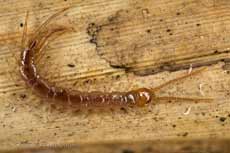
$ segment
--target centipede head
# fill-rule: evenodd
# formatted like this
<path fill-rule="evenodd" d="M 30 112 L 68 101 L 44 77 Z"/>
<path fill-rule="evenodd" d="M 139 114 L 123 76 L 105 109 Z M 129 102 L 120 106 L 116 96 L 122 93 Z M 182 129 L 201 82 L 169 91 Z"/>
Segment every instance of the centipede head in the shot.
<path fill-rule="evenodd" d="M 150 89 L 146 88 L 142 88 L 138 89 L 134 91 L 136 94 L 135 98 L 136 100 L 136 104 L 138 107 L 142 107 L 151 102 L 153 98 L 154 94 Z"/>

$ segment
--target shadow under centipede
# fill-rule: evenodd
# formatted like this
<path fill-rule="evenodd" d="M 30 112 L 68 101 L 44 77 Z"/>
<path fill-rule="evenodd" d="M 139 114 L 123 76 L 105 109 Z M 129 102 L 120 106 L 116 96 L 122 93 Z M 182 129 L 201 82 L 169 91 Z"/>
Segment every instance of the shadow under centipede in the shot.
<path fill-rule="evenodd" d="M 69 114 L 72 116 L 80 116 L 85 115 L 83 116 L 88 117 L 92 115 L 103 116 L 109 115 L 110 116 L 116 114 L 127 114 L 125 115 L 131 114 L 137 111 L 131 107 L 121 107 L 117 106 L 113 107 L 92 107 L 90 106 L 82 108 L 77 108 L 73 106 L 65 104 L 66 103 L 60 102 L 59 103 L 55 100 L 48 99 L 46 98 L 41 98 L 40 96 L 36 97 L 40 99 L 40 101 L 35 104 L 31 105 L 31 104 L 29 105 L 35 109 L 42 109 L 47 108 L 45 109 L 46 113 L 47 113 L 51 115 L 54 114 L 63 114 L 61 113 Z M 142 108 L 138 108 L 141 110 L 142 110 Z"/>

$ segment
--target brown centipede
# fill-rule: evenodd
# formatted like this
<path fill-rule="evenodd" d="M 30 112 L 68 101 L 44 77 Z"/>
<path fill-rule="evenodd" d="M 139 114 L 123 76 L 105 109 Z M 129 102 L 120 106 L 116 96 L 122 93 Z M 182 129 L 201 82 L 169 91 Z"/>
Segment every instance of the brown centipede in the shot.
<path fill-rule="evenodd" d="M 123 107 L 128 106 L 135 106 L 142 107 L 151 102 L 158 99 L 171 99 L 194 100 L 199 100 L 199 99 L 192 98 L 168 97 L 157 97 L 155 94 L 156 91 L 167 85 L 179 80 L 184 79 L 188 77 L 199 73 L 205 69 L 202 69 L 195 71 L 175 79 L 167 82 L 157 87 L 153 88 L 141 88 L 133 90 L 126 92 L 111 92 L 107 93 L 98 91 L 92 92 L 70 91 L 67 89 L 59 88 L 51 84 L 38 73 L 37 68 L 35 62 L 35 54 L 37 54 L 43 49 L 45 45 L 47 40 L 52 36 L 56 34 L 60 34 L 68 31 L 68 27 L 62 27 L 54 28 L 49 31 L 45 33 L 41 34 L 41 29 L 47 25 L 53 18 L 57 16 L 63 12 L 68 9 L 64 9 L 59 12 L 53 15 L 41 25 L 38 29 L 33 35 L 31 39 L 26 42 L 27 21 L 28 17 L 28 12 L 27 14 L 23 33 L 22 42 L 23 50 L 21 54 L 20 67 L 20 72 L 26 84 L 35 90 L 38 93 L 43 96 L 65 104 L 82 108 L 83 107 L 94 107 L 119 106 Z"/>

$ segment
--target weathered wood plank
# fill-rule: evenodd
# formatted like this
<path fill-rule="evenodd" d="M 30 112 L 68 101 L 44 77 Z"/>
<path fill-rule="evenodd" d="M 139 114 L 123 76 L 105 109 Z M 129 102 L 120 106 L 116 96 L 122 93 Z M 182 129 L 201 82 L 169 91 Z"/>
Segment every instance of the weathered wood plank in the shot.
<path fill-rule="evenodd" d="M 154 87 L 188 72 L 184 70 L 176 72 L 162 72 L 154 75 L 140 76 L 135 74 L 150 74 L 154 71 L 158 72 L 164 70 L 177 70 L 187 68 L 191 63 L 201 65 L 209 65 L 220 60 L 229 58 L 228 48 L 229 44 L 229 1 L 225 0 L 216 1 L 212 0 L 199 1 L 195 0 L 184 1 L 180 0 L 176 1 L 172 0 L 146 1 L 142 4 L 138 1 L 120 0 L 88 0 L 84 1 L 76 0 L 53 0 L 47 1 L 39 0 L 35 1 L 31 0 L 12 0 L 10 1 L 1 1 L 0 10 L 0 93 L 0 140 L 1 148 L 27 146 L 85 142 L 133 140 L 142 140 L 189 139 L 230 137 L 229 130 L 230 124 L 229 111 L 230 87 L 229 66 L 225 61 L 209 66 L 208 70 L 196 76 L 177 83 L 163 89 L 157 94 L 162 95 L 193 97 L 214 97 L 215 101 L 208 103 L 203 102 L 193 103 L 186 101 L 174 101 L 170 104 L 166 101 L 155 102 L 142 109 L 135 109 L 97 112 L 83 111 L 75 113 L 67 110 L 51 110 L 46 99 L 42 99 L 34 94 L 31 90 L 26 87 L 18 72 L 18 60 L 20 52 L 20 42 L 22 31 L 21 25 L 24 21 L 26 10 L 30 11 L 29 24 L 29 34 L 32 34 L 35 29 L 52 14 L 70 5 L 75 7 L 68 12 L 66 16 L 61 17 L 53 22 L 49 29 L 56 24 L 71 23 L 77 32 L 67 34 L 51 42 L 45 50 L 44 55 L 39 64 L 39 72 L 53 83 L 68 88 L 87 91 L 92 90 L 111 91 L 115 90 L 124 91 L 139 87 Z M 92 41 L 93 27 L 103 26 L 96 36 L 97 47 Z M 126 68 L 127 66 L 132 68 L 136 73 L 127 73 Z M 110 64 L 114 66 L 125 66 L 125 69 L 111 68 Z M 149 27 L 151 31 L 150 35 L 145 32 Z M 135 43 L 139 53 L 134 52 Z M 67 65 L 72 64 L 76 66 L 71 68 Z M 113 26 L 114 32 L 109 31 Z M 141 9 L 147 7 L 149 11 Z M 119 57 L 128 57 L 123 60 Z M 127 14 L 122 10 L 128 10 Z M 93 22 L 96 26 L 90 26 Z M 147 46 L 141 46 L 147 42 Z M 112 45 L 115 40 L 119 41 Z M 143 17 L 143 12 L 147 17 Z M 104 42 L 108 44 L 103 46 Z"/>

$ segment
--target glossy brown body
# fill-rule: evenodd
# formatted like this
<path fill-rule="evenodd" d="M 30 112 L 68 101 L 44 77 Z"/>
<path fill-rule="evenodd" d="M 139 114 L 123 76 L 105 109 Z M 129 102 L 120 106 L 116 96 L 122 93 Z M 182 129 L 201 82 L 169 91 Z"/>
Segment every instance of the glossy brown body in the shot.
<path fill-rule="evenodd" d="M 93 107 L 116 106 L 143 106 L 151 101 L 152 97 L 150 96 L 152 95 L 150 90 L 146 88 L 143 88 L 126 92 L 113 92 L 109 93 L 97 92 L 92 92 L 68 91 L 68 89 L 64 89 L 58 88 L 52 85 L 39 75 L 35 63 L 35 58 L 34 54 L 37 49 L 37 41 L 31 41 L 27 48 L 24 49 L 22 53 L 20 69 L 22 76 L 29 86 L 30 86 L 38 93 L 44 97 L 49 98 L 58 102 L 66 103 L 67 105 L 71 105 L 81 107 Z"/>

